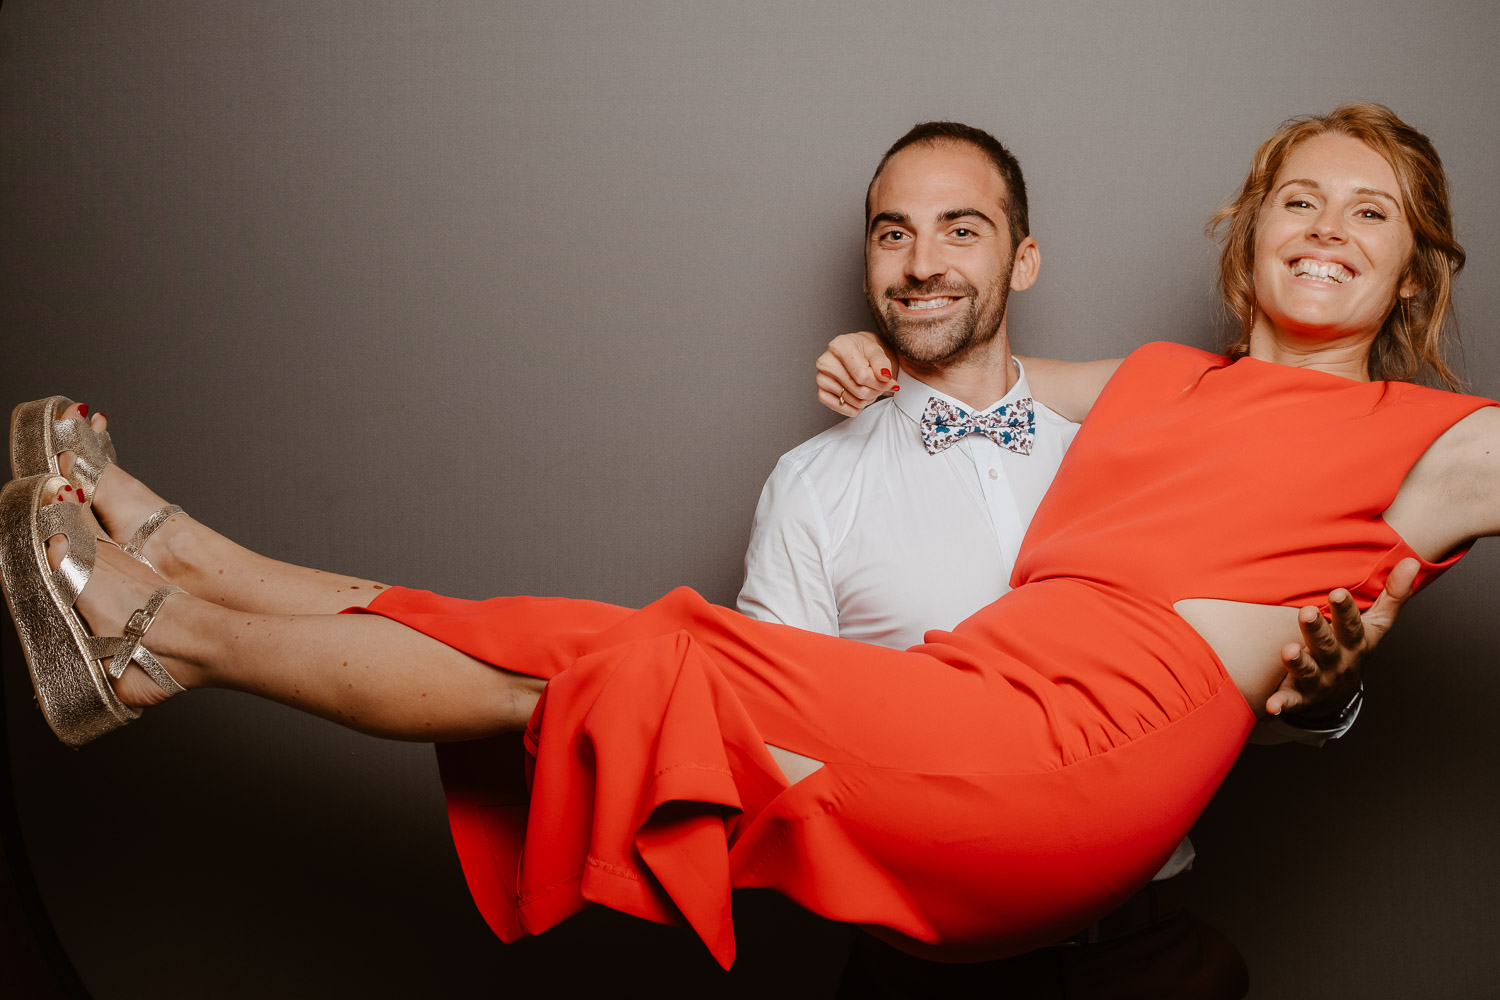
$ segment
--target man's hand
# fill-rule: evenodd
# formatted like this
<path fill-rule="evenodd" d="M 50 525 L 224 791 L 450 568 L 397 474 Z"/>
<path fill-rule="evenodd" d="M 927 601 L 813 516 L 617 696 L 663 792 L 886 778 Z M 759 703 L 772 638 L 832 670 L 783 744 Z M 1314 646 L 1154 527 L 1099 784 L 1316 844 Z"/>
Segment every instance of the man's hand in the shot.
<path fill-rule="evenodd" d="M 1347 590 L 1339 589 L 1329 595 L 1332 623 L 1311 607 L 1302 608 L 1298 617 L 1304 644 L 1287 644 L 1281 653 L 1288 672 L 1279 687 L 1265 703 L 1269 715 L 1294 714 L 1299 722 L 1338 718 L 1360 689 L 1364 661 L 1393 624 L 1402 604 L 1410 596 L 1420 564 L 1415 558 L 1400 561 L 1388 575 L 1383 592 L 1365 614 L 1361 615 Z"/>
<path fill-rule="evenodd" d="M 895 361 L 887 356 L 879 341 L 873 334 L 863 331 L 842 335 L 834 339 L 816 362 L 817 401 L 835 412 L 845 416 L 855 415 L 883 393 L 898 390 L 894 377 Z"/>

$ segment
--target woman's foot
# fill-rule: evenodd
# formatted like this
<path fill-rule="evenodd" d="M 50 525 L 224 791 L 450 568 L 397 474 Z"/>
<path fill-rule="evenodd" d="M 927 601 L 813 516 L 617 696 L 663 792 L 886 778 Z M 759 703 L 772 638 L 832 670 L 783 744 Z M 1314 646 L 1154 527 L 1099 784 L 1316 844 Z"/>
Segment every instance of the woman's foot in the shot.
<path fill-rule="evenodd" d="M 146 607 L 152 596 L 165 583 L 150 568 L 127 556 L 118 547 L 100 541 L 96 546 L 94 568 L 74 605 L 92 634 L 100 636 L 121 635 L 137 610 Z M 130 663 L 113 685 L 118 698 L 129 707 L 141 708 L 158 704 L 171 696 L 135 663 Z M 144 645 L 153 652 L 173 679 L 188 677 L 192 672 L 188 665 L 162 652 L 170 643 L 172 625 L 163 626 L 158 616 Z M 48 564 L 56 569 L 68 551 L 69 539 L 59 533 L 45 540 Z M 60 487 L 53 503 L 64 504 L 85 503 L 81 490 L 65 485 Z M 177 603 L 188 599 L 184 593 L 171 598 Z"/>
<path fill-rule="evenodd" d="M 127 544 L 148 519 L 168 506 L 167 502 L 117 464 L 109 464 L 100 475 L 93 499 L 95 515 L 110 537 L 123 546 Z M 140 554 L 166 579 L 177 583 L 184 567 L 173 565 L 174 542 L 179 543 L 186 541 L 187 514 L 179 512 L 166 519 L 141 545 Z M 85 420 L 95 432 L 105 432 L 108 423 L 103 413 L 90 413 L 87 405 L 76 403 L 62 411 L 57 418 Z M 65 451 L 58 455 L 59 473 L 69 477 L 73 462 L 73 453 Z"/>

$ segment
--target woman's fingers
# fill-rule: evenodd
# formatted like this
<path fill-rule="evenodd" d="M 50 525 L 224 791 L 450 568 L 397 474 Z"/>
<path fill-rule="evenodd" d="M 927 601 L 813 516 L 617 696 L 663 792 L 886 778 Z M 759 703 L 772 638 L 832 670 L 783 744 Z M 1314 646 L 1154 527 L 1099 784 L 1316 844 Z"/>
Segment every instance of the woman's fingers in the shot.
<path fill-rule="evenodd" d="M 851 387 L 846 383 L 820 372 L 817 376 L 817 397 L 819 402 L 842 415 L 851 416 L 857 413 L 880 396 L 879 391 L 859 386 Z"/>
<path fill-rule="evenodd" d="M 843 415 L 848 416 L 858 413 L 867 405 L 880 397 L 880 391 L 857 385 L 851 385 L 848 381 L 837 379 L 820 371 L 816 377 L 818 401 L 827 407 Z"/>
<path fill-rule="evenodd" d="M 818 399 L 820 403 L 843 415 L 852 415 L 885 392 L 898 390 L 889 360 L 873 335 L 862 332 L 842 335 L 831 342 L 815 364 Z"/>
<path fill-rule="evenodd" d="M 835 337 L 828 345 L 827 354 L 832 355 L 857 384 L 885 391 L 893 381 L 892 363 L 878 340 L 872 333 L 861 331 Z"/>

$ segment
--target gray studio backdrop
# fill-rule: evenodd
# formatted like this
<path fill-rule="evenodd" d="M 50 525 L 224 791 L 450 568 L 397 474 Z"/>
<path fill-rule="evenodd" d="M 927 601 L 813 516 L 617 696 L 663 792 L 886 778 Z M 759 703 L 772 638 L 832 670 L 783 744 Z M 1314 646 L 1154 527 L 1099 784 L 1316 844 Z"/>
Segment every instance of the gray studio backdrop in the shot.
<path fill-rule="evenodd" d="M 1466 370 L 1477 393 L 1500 394 L 1496 69 L 1500 22 L 1489 3 L 1304 2 L 976 3 L 199 3 L 8 0 L 0 20 L 0 404 L 61 391 L 108 413 L 126 465 L 205 521 L 275 556 L 465 596 L 540 591 L 640 604 L 681 583 L 732 601 L 758 489 L 778 454 L 833 422 L 811 399 L 811 361 L 831 335 L 867 325 L 859 289 L 862 189 L 882 148 L 919 118 L 946 117 L 985 126 L 1011 144 L 1027 170 L 1044 265 L 1039 285 L 1012 300 L 1018 350 L 1074 358 L 1117 355 L 1150 338 L 1213 346 L 1223 328 L 1202 222 L 1239 182 L 1255 144 L 1283 118 L 1353 99 L 1383 100 L 1430 133 L 1446 156 L 1470 268 L 1460 284 Z M 60 748 L 44 730 L 10 644 L 5 658 L 9 758 L 30 858 L 59 936 L 96 997 L 435 997 L 544 988 L 565 996 L 658 983 L 662 994 L 828 996 L 845 934 L 767 896 L 740 899 L 740 961 L 724 975 L 686 934 L 595 914 L 521 947 L 499 945 L 472 909 L 449 844 L 431 748 L 380 743 L 232 693 L 193 693 L 80 753 Z M 1371 673 L 1365 715 L 1339 746 L 1250 749 L 1198 827 L 1197 909 L 1246 953 L 1257 998 L 1490 996 L 1500 976 L 1494 664 L 1496 551 L 1483 546 L 1412 609 Z M 1291 429 L 1287 448 L 1340 448 L 1320 427 Z"/>

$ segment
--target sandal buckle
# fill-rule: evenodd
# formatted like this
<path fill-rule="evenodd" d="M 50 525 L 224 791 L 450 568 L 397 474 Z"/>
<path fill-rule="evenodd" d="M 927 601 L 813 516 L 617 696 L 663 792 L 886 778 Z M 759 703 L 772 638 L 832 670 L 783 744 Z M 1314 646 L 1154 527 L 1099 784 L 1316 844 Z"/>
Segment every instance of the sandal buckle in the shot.
<path fill-rule="evenodd" d="M 155 616 L 142 609 L 138 609 L 132 613 L 124 628 L 124 638 L 131 640 L 133 645 L 142 641 Z"/>

